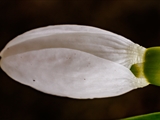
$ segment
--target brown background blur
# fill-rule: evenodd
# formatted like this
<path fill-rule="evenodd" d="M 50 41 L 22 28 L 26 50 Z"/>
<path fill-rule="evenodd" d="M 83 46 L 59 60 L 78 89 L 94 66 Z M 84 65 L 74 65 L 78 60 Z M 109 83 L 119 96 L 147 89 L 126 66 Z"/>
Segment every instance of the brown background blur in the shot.
<path fill-rule="evenodd" d="M 44 26 L 62 24 L 73 24 L 88 25 L 97 27 L 117 33 L 130 39 L 134 42 L 146 47 L 156 46 L 160 46 L 160 2 L 152 0 L 94 0 L 91 1 L 87 0 L 84 1 L 80 0 L 37 0 L 27 1 L 29 0 L 14 1 L 0 0 L 0 50 L 13 38 L 22 33 L 35 28 Z M 0 69 L 0 120 L 71 120 L 109 120 L 118 119 L 131 116 L 160 111 L 160 87 L 150 85 L 142 89 L 137 89 L 121 96 L 110 98 L 87 100 L 78 100 L 72 99 L 49 95 L 40 92 L 16 82 L 10 78 Z"/>

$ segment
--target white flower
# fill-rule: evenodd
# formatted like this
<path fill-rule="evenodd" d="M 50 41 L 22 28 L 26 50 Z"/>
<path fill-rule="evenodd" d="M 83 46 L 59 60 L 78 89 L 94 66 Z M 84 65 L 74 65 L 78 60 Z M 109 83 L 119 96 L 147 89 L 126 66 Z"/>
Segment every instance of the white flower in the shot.
<path fill-rule="evenodd" d="M 76 25 L 57 25 L 55 26 L 50 26 L 36 29 L 25 33 L 15 38 L 7 44 L 0 54 L 2 58 L 0 64 L 2 69 L 12 78 L 17 81 L 21 83 L 32 87 L 36 89 L 46 93 L 55 95 L 82 99 L 91 98 L 95 98 L 110 97 L 120 95 L 134 89 L 145 86 L 149 84 L 145 78 L 138 78 L 132 73 L 130 69 L 132 65 L 138 63 L 142 63 L 144 54 L 146 49 L 140 46 L 121 36 L 108 31 L 93 27 Z"/>

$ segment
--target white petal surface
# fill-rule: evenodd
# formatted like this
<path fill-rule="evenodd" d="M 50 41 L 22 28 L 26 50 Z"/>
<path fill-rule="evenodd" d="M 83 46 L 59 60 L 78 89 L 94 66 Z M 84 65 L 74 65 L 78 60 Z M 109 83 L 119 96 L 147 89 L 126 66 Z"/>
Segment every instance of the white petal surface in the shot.
<path fill-rule="evenodd" d="M 43 92 L 55 95 L 76 98 L 95 98 L 108 97 L 120 95 L 138 87 L 137 85 L 137 80 L 134 76 L 130 71 L 130 70 L 125 67 L 121 65 L 105 59 L 95 56 L 91 54 L 76 50 L 63 48 L 51 48 L 47 49 L 44 49 L 33 51 L 23 53 L 2 58 L 1 65 L 2 69 L 12 78 L 19 82 L 30 86 L 34 88 Z"/>
<path fill-rule="evenodd" d="M 10 42 L 8 44 L 3 50 L 1 53 L 1 56 L 4 57 L 17 54 L 35 50 L 37 50 L 49 48 L 68 48 L 83 51 L 111 61 L 122 64 L 128 68 L 133 64 L 142 62 L 143 54 L 145 50 L 146 49 L 142 47 L 121 36 L 108 31 L 107 31 L 97 28 L 85 26 L 73 25 L 59 25 L 55 26 L 51 26 L 32 30 L 21 35 L 17 37 Z"/>
<path fill-rule="evenodd" d="M 24 34 L 18 36 L 14 39 L 8 43 L 6 47 L 9 47 L 24 41 L 36 38 L 38 37 L 36 36 L 41 37 L 48 36 L 59 33 L 69 33 L 80 32 L 95 33 L 104 33 L 106 34 L 108 32 L 108 34 L 112 34 L 111 32 L 94 27 L 81 25 L 55 25 L 53 26 L 42 27 L 40 28 L 34 29 L 24 33 Z"/>

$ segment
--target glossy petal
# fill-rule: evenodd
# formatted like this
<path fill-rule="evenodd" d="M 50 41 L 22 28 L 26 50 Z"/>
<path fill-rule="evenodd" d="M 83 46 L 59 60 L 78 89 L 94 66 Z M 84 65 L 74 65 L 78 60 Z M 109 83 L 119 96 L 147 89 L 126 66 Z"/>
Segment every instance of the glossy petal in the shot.
<path fill-rule="evenodd" d="M 148 84 L 148 83 L 141 85 L 140 81 L 132 74 L 130 70 L 123 66 L 114 62 L 104 59 L 88 53 L 77 50 L 62 48 L 50 48 L 48 49 L 44 49 L 32 51 L 27 52 L 2 58 L 1 65 L 2 69 L 12 78 L 19 82 L 30 86 L 36 89 L 46 93 L 60 96 L 64 96 L 74 98 L 98 98 L 115 96 L 120 95 L 138 87 L 141 87 Z"/>

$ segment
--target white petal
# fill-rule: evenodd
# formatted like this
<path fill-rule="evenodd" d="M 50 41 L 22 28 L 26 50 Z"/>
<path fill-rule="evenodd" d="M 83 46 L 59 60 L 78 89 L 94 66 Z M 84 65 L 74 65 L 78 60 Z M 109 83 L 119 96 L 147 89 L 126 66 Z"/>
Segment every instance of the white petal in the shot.
<path fill-rule="evenodd" d="M 27 40 L 33 39 L 39 37 L 49 36 L 54 34 L 63 33 L 67 33 L 80 32 L 95 33 L 106 33 L 106 31 L 101 29 L 89 26 L 77 25 L 53 25 L 55 26 L 50 26 L 34 29 L 24 33 L 24 34 L 18 36 L 14 39 L 8 43 L 6 47 L 9 47 L 19 43 L 23 42 Z"/>
<path fill-rule="evenodd" d="M 133 64 L 142 62 L 143 55 L 145 50 L 146 49 L 142 47 L 121 36 L 108 31 L 107 31 L 97 28 L 87 26 L 73 25 L 59 25 L 55 26 L 51 26 L 32 30 L 21 35 L 17 37 L 10 42 L 8 44 L 3 50 L 1 53 L 1 56 L 6 57 L 12 55 L 30 51 L 43 49 L 50 48 L 67 48 L 74 49 L 82 51 L 93 54 L 99 57 L 107 59 L 121 64 L 127 67 L 128 69 Z"/>
<path fill-rule="evenodd" d="M 145 83 L 142 85 L 139 84 L 139 80 L 131 73 L 129 69 L 119 64 L 113 62 L 93 55 L 88 53 L 82 52 L 77 50 L 61 48 L 51 48 L 49 49 L 45 49 L 34 51 L 32 51 L 2 58 L 1 64 L 2 69 L 12 78 L 19 82 L 30 86 L 34 88 L 43 92 L 51 94 L 60 96 L 64 96 L 74 98 L 95 98 L 108 97 L 120 95 L 138 87 L 143 86 L 149 83 Z"/>

